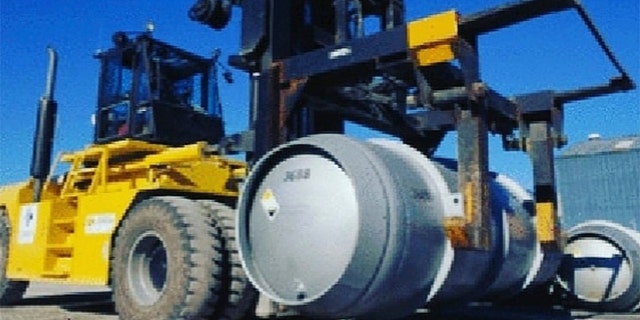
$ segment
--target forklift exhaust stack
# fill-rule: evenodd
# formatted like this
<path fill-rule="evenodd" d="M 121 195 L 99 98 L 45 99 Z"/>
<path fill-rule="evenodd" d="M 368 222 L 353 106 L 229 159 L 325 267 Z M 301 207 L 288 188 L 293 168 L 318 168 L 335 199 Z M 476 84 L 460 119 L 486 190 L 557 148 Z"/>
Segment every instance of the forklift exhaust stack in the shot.
<path fill-rule="evenodd" d="M 33 145 L 33 152 L 30 173 L 34 183 L 34 192 L 33 201 L 36 202 L 40 201 L 43 186 L 49 174 L 51 163 L 51 155 L 53 147 L 54 129 L 57 110 L 57 104 L 54 98 L 54 93 L 57 65 L 57 53 L 54 48 L 48 47 L 49 60 L 45 92 L 39 102 L 37 119 Z"/>

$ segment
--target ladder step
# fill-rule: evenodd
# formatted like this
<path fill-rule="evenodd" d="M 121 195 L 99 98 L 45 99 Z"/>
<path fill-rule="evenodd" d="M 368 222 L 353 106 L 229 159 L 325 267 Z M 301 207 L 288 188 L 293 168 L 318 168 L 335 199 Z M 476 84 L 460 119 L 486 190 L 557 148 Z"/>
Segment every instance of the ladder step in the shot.
<path fill-rule="evenodd" d="M 57 230 L 50 233 L 47 242 L 47 250 L 54 250 L 58 251 L 63 250 L 72 250 L 74 241 L 74 228 L 66 224 L 50 230 Z"/>
<path fill-rule="evenodd" d="M 52 222 L 56 225 L 74 225 L 75 223 L 75 219 L 73 218 L 55 218 Z"/>
<path fill-rule="evenodd" d="M 70 274 L 69 273 L 59 272 L 52 272 L 48 271 L 42 273 L 42 277 L 47 278 L 54 278 L 58 279 L 69 278 L 70 276 Z"/>
<path fill-rule="evenodd" d="M 66 257 L 71 256 L 73 252 L 73 248 L 71 245 L 67 244 L 48 244 L 47 247 L 47 251 L 59 257 Z"/>
<path fill-rule="evenodd" d="M 52 221 L 53 226 L 57 227 L 57 231 L 54 233 L 61 233 L 65 235 L 69 235 L 74 233 L 75 231 L 75 219 L 73 218 L 57 218 Z"/>
<path fill-rule="evenodd" d="M 42 274 L 43 277 L 52 278 L 66 278 L 70 277 L 71 270 L 72 260 L 71 256 L 48 256 L 46 264 L 46 268 Z"/>

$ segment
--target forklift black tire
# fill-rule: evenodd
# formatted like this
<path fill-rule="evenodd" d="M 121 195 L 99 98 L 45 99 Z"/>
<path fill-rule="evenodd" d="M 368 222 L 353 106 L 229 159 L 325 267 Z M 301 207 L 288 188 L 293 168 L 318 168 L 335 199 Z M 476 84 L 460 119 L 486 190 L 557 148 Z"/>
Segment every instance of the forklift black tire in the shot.
<path fill-rule="evenodd" d="M 223 283 L 222 290 L 218 306 L 214 315 L 211 319 L 230 320 L 253 319 L 255 316 L 255 311 L 259 296 L 257 289 L 252 285 L 244 271 L 241 261 L 236 236 L 235 211 L 231 208 L 218 202 L 211 200 L 200 200 L 201 205 L 208 211 L 211 219 L 217 221 L 217 225 L 221 228 L 223 246 L 225 249 L 223 253 L 223 264 L 224 276 L 220 279 Z"/>
<path fill-rule="evenodd" d="M 25 281 L 13 281 L 6 278 L 6 270 L 8 262 L 8 249 L 10 241 L 10 226 L 8 218 L 4 210 L 0 210 L 0 306 L 14 304 L 21 300 L 28 286 L 29 282 Z"/>
<path fill-rule="evenodd" d="M 118 230 L 111 256 L 111 283 L 116 310 L 121 319 L 133 320 L 140 319 L 207 319 L 214 314 L 221 289 L 221 280 L 223 251 L 219 228 L 209 218 L 208 212 L 198 202 L 180 197 L 172 197 L 166 196 L 147 199 L 135 205 L 128 213 Z"/>

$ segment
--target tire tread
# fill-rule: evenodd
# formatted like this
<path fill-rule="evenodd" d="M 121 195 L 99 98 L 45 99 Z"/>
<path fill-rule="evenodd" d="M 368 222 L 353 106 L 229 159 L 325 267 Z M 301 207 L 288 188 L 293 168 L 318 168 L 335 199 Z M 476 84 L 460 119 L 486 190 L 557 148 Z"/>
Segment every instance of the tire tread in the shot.
<path fill-rule="evenodd" d="M 221 230 L 225 252 L 223 255 L 226 259 L 223 263 L 223 267 L 225 271 L 221 280 L 223 280 L 225 293 L 222 297 L 221 302 L 213 319 L 226 320 L 231 320 L 252 319 L 255 315 L 255 310 L 259 295 L 258 291 L 253 287 L 245 273 L 241 263 L 238 245 L 236 238 L 235 211 L 229 207 L 225 205 L 212 200 L 200 200 L 199 203 L 208 210 L 212 220 L 216 220 L 218 225 Z"/>
<path fill-rule="evenodd" d="M 6 269 L 8 262 L 8 251 L 11 231 L 8 217 L 5 210 L 0 210 L 0 306 L 11 305 L 21 300 L 25 293 L 29 284 L 29 281 L 13 281 L 6 278 Z"/>
<path fill-rule="evenodd" d="M 222 270 L 219 263 L 222 253 L 220 233 L 217 228 L 209 223 L 208 214 L 197 202 L 186 198 L 174 196 L 160 196 L 148 199 L 139 203 L 131 210 L 119 229 L 112 252 L 112 282 L 114 299 L 118 313 L 125 319 L 145 319 L 149 318 L 168 319 L 208 319 L 215 311 L 221 289 L 221 282 L 218 277 Z M 163 303 L 163 305 L 153 305 L 151 309 L 138 306 L 130 306 L 134 303 L 127 296 L 126 287 L 118 288 L 118 272 L 125 272 L 123 267 L 116 266 L 121 262 L 118 256 L 128 252 L 132 248 L 123 248 L 117 244 L 120 238 L 127 237 L 124 233 L 149 219 L 159 219 L 156 211 L 162 210 L 170 222 L 172 230 L 177 231 L 178 239 L 163 239 L 163 241 L 179 241 L 183 257 L 183 266 L 187 266 L 187 270 L 179 282 L 185 286 L 164 289 L 171 293 L 171 298 L 180 297 L 179 301 L 170 301 L 164 300 L 164 293 L 156 303 Z M 178 290 L 178 294 L 172 294 Z M 173 271 L 167 270 L 168 274 Z"/>

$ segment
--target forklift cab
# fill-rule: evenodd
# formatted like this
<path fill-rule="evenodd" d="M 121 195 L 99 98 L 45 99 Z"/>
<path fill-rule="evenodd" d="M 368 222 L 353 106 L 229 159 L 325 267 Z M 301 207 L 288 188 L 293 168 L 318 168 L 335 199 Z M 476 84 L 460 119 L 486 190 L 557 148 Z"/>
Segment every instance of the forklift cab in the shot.
<path fill-rule="evenodd" d="M 126 32 L 116 32 L 113 37 L 114 47 L 95 56 L 101 62 L 96 119 L 95 142 L 99 144 L 126 139 L 133 139 L 175 146 L 188 144 L 201 141 L 217 144 L 224 135 L 221 107 L 218 97 L 216 71 L 217 54 L 211 59 L 204 58 L 152 38 L 149 32 L 141 33 L 131 40 Z"/>

